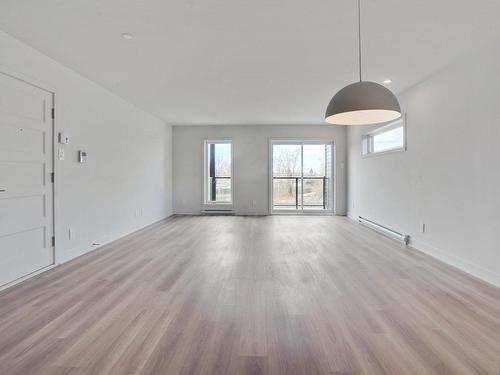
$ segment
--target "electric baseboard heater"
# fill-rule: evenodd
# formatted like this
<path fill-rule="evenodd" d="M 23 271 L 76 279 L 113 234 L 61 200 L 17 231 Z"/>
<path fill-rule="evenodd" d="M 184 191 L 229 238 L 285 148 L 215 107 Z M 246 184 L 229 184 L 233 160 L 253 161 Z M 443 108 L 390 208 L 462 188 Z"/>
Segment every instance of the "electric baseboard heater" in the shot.
<path fill-rule="evenodd" d="M 410 239 L 410 235 L 400 233 L 391 229 L 381 225 L 363 217 L 358 216 L 358 222 L 363 225 L 368 227 L 376 231 L 400 242 L 404 244 L 404 245 L 408 245 Z"/>
<path fill-rule="evenodd" d="M 234 214 L 233 210 L 215 209 L 205 209 L 200 212 L 205 215 L 232 215 Z"/>

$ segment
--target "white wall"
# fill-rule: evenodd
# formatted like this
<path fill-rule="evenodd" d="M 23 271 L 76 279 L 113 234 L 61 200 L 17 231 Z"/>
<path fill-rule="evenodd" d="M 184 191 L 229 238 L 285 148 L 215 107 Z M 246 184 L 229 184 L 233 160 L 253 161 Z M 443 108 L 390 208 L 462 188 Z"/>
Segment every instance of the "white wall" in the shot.
<path fill-rule="evenodd" d="M 364 129 L 352 127 L 348 132 L 348 210 L 351 217 L 362 215 L 395 229 L 410 234 L 413 246 L 483 279 L 500 286 L 500 255 L 498 237 L 500 230 L 500 170 L 499 166 L 500 112 L 500 76 L 498 72 L 500 57 L 498 46 L 493 45 L 437 73 L 400 96 L 402 104 L 407 113 L 408 152 L 365 158 L 361 157 L 361 135 Z M 420 223 L 426 223 L 426 233 L 420 233 Z"/>
<path fill-rule="evenodd" d="M 281 138 L 326 139 L 335 141 L 337 174 L 336 183 L 336 213 L 340 215 L 345 214 L 345 190 L 346 132 L 345 128 L 328 125 L 306 126 L 260 125 L 237 126 L 173 126 L 173 154 L 174 166 L 173 170 L 174 192 L 174 213 L 199 213 L 202 208 L 203 174 L 203 144 L 205 140 L 229 139 L 233 142 L 234 164 L 234 196 L 233 209 L 238 214 L 269 214 L 269 187 L 268 183 L 269 171 L 269 140 L 273 138 Z M 252 200 L 256 200 L 256 206 L 252 205 Z"/>
<path fill-rule="evenodd" d="M 67 160 L 56 162 L 56 262 L 63 262 L 92 249 L 92 243 L 103 244 L 168 216 L 172 213 L 171 200 L 171 154 L 172 130 L 163 121 L 133 106 L 97 85 L 0 31 L 0 71 L 7 71 L 36 82 L 56 92 L 56 130 L 66 130 L 72 137 L 71 144 L 63 146 Z M 76 156 L 79 149 L 87 151 L 88 159 L 86 164 L 76 163 Z M 73 239 L 69 240 L 68 229 L 72 229 Z"/>

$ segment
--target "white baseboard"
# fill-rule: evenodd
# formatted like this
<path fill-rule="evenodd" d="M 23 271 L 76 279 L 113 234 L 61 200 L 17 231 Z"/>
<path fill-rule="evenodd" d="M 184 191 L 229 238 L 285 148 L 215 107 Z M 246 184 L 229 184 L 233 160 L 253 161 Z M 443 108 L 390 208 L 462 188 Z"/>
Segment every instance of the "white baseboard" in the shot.
<path fill-rule="evenodd" d="M 257 211 L 259 212 L 245 211 L 232 211 L 231 214 L 237 216 L 265 216 L 269 215 L 269 212 L 263 212 Z M 202 211 L 201 209 L 199 210 L 183 210 L 175 211 L 174 215 L 202 215 Z"/>
<path fill-rule="evenodd" d="M 174 210 L 174 215 L 201 215 L 201 209 L 197 210 Z"/>
<path fill-rule="evenodd" d="M 149 226 L 157 223 L 172 217 L 173 213 L 169 215 L 161 218 L 154 219 L 150 222 L 146 223 L 135 228 L 101 238 L 98 245 L 84 244 L 74 248 L 67 249 L 63 251 L 56 251 L 57 256 L 56 259 L 56 265 L 59 265 L 65 263 L 90 252 L 96 250 L 113 242 L 131 234 L 139 231 Z"/>
<path fill-rule="evenodd" d="M 174 215 L 170 215 L 158 220 L 155 220 L 138 228 L 119 234 L 107 238 L 98 245 L 89 247 L 89 245 L 87 244 L 77 247 L 71 249 L 67 249 L 63 251 L 57 250 L 56 255 L 55 264 L 43 268 L 13 281 L 7 284 L 0 286 L 0 291 L 7 289 L 22 282 L 55 268 L 61 265 L 109 244 L 126 236 L 139 231 L 149 226 L 170 218 Z"/>
<path fill-rule="evenodd" d="M 419 251 L 447 264 L 483 281 L 500 288 L 500 274 L 487 269 L 474 263 L 437 248 L 427 243 L 420 241 L 411 240 L 409 247 L 417 251 Z M 0 287 L 0 291 L 4 290 L 40 274 L 48 271 L 62 264 L 98 249 L 128 235 L 141 230 L 149 226 L 177 215 L 192 215 L 196 213 L 175 213 L 159 220 L 148 224 L 141 227 L 120 235 L 113 236 L 96 246 L 91 248 L 84 246 L 67 251 L 67 256 L 58 259 L 56 264 L 43 268 L 23 277 L 13 281 Z M 237 212 L 236 215 L 249 216 L 265 216 L 270 214 L 264 212 L 260 213 L 252 212 L 249 213 Z M 347 217 L 357 223 L 356 218 L 348 211 Z M 202 214 L 198 211 L 197 215 Z"/>
<path fill-rule="evenodd" d="M 500 287 L 500 274 L 487 269 L 472 262 L 452 254 L 451 253 L 435 247 L 427 243 L 413 239 L 410 234 L 410 244 L 407 246 L 412 249 L 428 255 L 457 269 L 496 287 Z M 358 223 L 356 217 L 352 213 L 348 212 L 348 218 Z"/>
<path fill-rule="evenodd" d="M 234 211 L 231 213 L 235 216 L 269 216 L 273 215 L 266 211 Z M 180 211 L 175 211 L 174 215 L 189 215 L 194 216 L 202 215 L 202 211 L 190 210 L 178 210 Z M 347 216 L 343 214 L 336 214 L 331 212 L 323 213 L 319 212 L 317 213 L 311 212 L 310 215 L 323 216 Z M 282 214 L 283 215 L 288 215 L 292 216 L 296 214 L 293 213 L 287 213 Z M 279 213 L 274 215 L 280 215 Z"/>
<path fill-rule="evenodd" d="M 235 210 L 234 215 L 239 216 L 268 216 L 269 214 L 269 212 L 250 212 L 240 211 L 236 211 Z"/>
<path fill-rule="evenodd" d="M 346 216 L 351 219 L 355 221 L 357 221 L 357 215 L 356 217 L 355 213 L 348 211 L 347 212 Z"/>
<path fill-rule="evenodd" d="M 0 287 L 0 292 L 11 287 L 31 278 L 35 276 L 39 275 L 52 269 L 58 266 L 56 265 L 58 264 L 53 264 L 33 272 L 29 274 L 19 278 L 1 286 Z"/>
<path fill-rule="evenodd" d="M 421 252 L 441 261 L 485 282 L 500 288 L 500 274 L 494 272 L 476 264 L 475 263 L 452 254 L 450 252 L 439 249 L 427 243 L 416 240 L 411 240 L 409 246 L 413 249 Z"/>

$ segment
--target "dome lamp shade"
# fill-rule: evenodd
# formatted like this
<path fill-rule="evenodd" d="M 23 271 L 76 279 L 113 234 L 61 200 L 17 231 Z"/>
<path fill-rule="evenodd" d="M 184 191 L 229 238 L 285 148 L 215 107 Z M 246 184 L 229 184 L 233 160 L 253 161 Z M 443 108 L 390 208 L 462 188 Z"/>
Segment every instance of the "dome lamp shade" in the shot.
<path fill-rule="evenodd" d="M 387 88 L 375 82 L 364 81 L 351 84 L 340 90 L 331 100 L 326 110 L 325 119 L 327 123 L 339 125 L 361 125 L 382 123 L 398 119 L 401 115 L 401 111 L 399 103 L 394 94 Z"/>
<path fill-rule="evenodd" d="M 395 95 L 387 88 L 377 83 L 362 80 L 362 53 L 361 30 L 361 0 L 357 0 L 358 10 L 358 36 L 359 82 L 354 83 L 347 86 L 340 90 L 331 100 L 326 110 L 325 119 L 327 123 L 338 125 L 365 125 L 383 123 L 395 120 L 401 117 L 401 111 L 399 103 Z"/>

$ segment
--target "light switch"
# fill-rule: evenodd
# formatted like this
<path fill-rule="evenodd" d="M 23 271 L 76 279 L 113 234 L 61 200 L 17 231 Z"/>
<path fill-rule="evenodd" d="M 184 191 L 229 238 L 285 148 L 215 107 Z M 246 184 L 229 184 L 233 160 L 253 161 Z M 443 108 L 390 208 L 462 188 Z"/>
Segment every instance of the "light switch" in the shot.
<path fill-rule="evenodd" d="M 59 143 L 62 144 L 69 144 L 71 140 L 69 134 L 65 132 L 59 132 L 58 139 Z"/>

